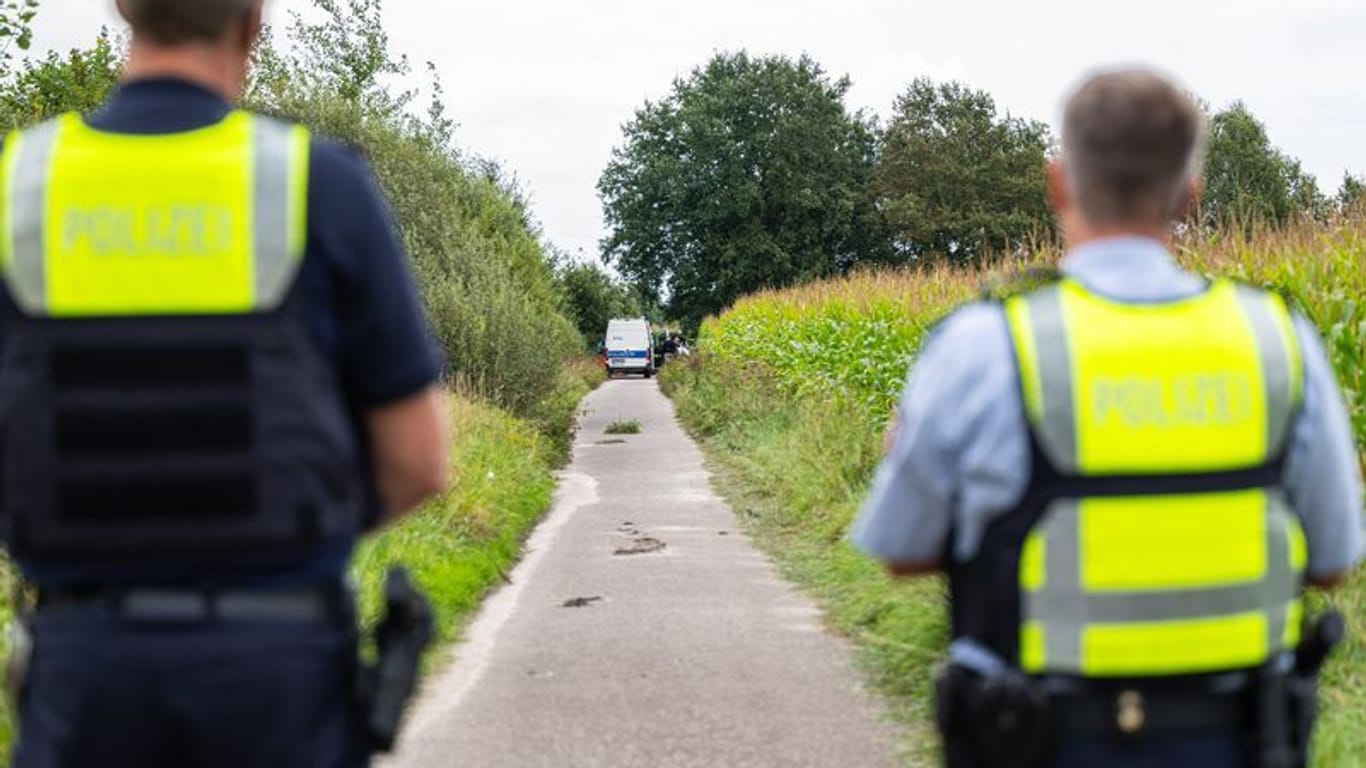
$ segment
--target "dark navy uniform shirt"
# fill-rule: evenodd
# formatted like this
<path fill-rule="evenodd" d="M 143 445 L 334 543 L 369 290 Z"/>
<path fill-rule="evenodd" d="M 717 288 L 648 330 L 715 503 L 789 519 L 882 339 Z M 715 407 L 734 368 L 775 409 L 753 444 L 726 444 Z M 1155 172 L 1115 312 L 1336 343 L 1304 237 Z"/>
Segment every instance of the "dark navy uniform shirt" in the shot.
<path fill-rule="evenodd" d="M 426 328 L 408 265 L 390 216 L 366 165 L 354 151 L 315 138 L 311 149 L 306 252 L 296 287 L 310 308 L 309 325 L 317 344 L 337 364 L 360 444 L 365 445 L 364 412 L 414 396 L 437 381 L 441 364 Z M 119 583 L 218 586 L 280 586 L 299 585 L 339 578 L 347 566 L 355 540 L 330 541 L 304 559 L 274 560 L 244 557 L 230 565 L 206 566 L 197 562 L 168 560 L 124 568 L 78 563 L 21 563 L 27 577 L 37 585 L 49 587 Z M 99 111 L 87 117 L 88 125 L 106 132 L 146 135 L 178 133 L 210 126 L 224 119 L 234 107 L 217 95 L 189 82 L 154 78 L 122 85 Z M 0 345 L 4 344 L 5 313 L 15 311 L 7 300 L 0 312 Z"/>

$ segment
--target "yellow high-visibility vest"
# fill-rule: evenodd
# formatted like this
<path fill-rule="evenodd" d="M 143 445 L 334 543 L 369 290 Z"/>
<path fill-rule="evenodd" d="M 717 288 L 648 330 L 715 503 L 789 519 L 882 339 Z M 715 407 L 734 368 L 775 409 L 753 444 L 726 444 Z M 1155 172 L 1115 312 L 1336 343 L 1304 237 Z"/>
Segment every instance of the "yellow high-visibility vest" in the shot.
<path fill-rule="evenodd" d="M 11 295 L 26 314 L 58 318 L 243 314 L 277 307 L 292 284 L 305 247 L 309 136 L 307 129 L 238 111 L 213 126 L 177 134 L 147 136 L 107 133 L 88 127 L 79 115 L 69 115 L 6 138 L 3 167 L 4 206 L 0 207 L 0 260 Z"/>
<path fill-rule="evenodd" d="M 310 136 L 304 128 L 238 111 L 211 126 L 184 132 L 144 136 L 102 132 L 71 114 L 7 137 L 0 176 L 0 296 L 18 311 L 6 326 L 6 353 L 0 363 L 0 470 L 6 483 L 0 505 L 7 551 L 24 562 L 77 561 L 119 566 L 168 559 L 254 557 L 285 564 L 313 556 L 321 547 L 355 538 L 371 499 L 364 486 L 364 461 L 335 362 L 311 332 L 311 296 L 296 288 L 307 248 Z"/>
<path fill-rule="evenodd" d="M 1186 675 L 1256 667 L 1299 643 L 1306 547 L 1301 526 L 1276 478 L 1302 399 L 1303 367 L 1291 315 L 1279 297 L 1220 280 L 1199 296 L 1168 303 L 1140 304 L 1111 302 L 1069 279 L 1038 292 L 1007 301 L 1006 312 L 1019 365 L 1023 400 L 1037 448 L 1060 481 L 1020 552 L 1018 582 L 1020 592 L 1019 665 L 1028 673 L 1110 678 Z"/>

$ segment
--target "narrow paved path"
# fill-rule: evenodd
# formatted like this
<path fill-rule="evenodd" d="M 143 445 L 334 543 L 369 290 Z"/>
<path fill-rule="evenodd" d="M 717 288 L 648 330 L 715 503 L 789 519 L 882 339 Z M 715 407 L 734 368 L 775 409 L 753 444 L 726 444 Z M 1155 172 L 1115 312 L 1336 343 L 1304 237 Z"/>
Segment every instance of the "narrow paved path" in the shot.
<path fill-rule="evenodd" d="M 529 542 L 527 557 L 472 625 L 451 669 L 431 680 L 391 768 L 581 768 L 607 766 L 630 768 L 877 768 L 893 765 L 890 733 L 873 701 L 861 690 L 845 645 L 822 630 L 817 608 L 777 577 L 774 569 L 739 530 L 732 514 L 711 490 L 699 450 L 677 426 L 670 403 L 650 380 L 611 381 L 589 398 L 574 455 L 552 514 Z M 605 436 L 608 423 L 638 419 L 644 427 L 640 436 Z"/>

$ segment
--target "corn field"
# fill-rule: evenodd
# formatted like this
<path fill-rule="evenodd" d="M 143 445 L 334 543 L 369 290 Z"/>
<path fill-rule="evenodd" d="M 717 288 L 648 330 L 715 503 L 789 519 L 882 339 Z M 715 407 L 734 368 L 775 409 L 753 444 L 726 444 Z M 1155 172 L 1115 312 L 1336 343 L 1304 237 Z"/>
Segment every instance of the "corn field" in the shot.
<path fill-rule="evenodd" d="M 701 347 L 715 365 L 741 368 L 758 366 L 767 369 L 798 398 L 837 399 L 856 405 L 873 424 L 885 420 L 903 386 L 907 369 L 928 332 L 952 308 L 979 295 L 984 286 L 1011 281 L 1012 275 L 1030 266 L 1057 262 L 1058 252 L 1046 249 L 1028 262 L 992 270 L 932 269 L 856 273 L 845 278 L 752 295 L 703 325 Z M 1366 220 L 1345 220 L 1330 225 L 1308 224 L 1285 230 L 1181 240 L 1177 246 L 1181 261 L 1189 268 L 1210 276 L 1226 276 L 1280 291 L 1320 329 L 1343 389 L 1358 437 L 1366 445 Z"/>

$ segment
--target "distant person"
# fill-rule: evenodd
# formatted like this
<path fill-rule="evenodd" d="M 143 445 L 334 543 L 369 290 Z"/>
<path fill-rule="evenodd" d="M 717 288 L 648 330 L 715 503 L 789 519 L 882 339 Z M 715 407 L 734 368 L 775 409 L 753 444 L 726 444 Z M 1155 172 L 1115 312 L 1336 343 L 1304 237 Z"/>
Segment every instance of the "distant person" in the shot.
<path fill-rule="evenodd" d="M 938 680 L 939 716 L 949 766 L 1222 768 L 1306 765 L 1313 678 L 1339 626 L 1330 618 L 1302 632 L 1302 585 L 1335 586 L 1363 557 L 1362 493 L 1357 454 L 1341 397 L 1316 331 L 1274 295 L 1222 280 L 1208 282 L 1179 268 L 1171 254 L 1171 235 L 1198 192 L 1204 117 L 1188 95 L 1153 73 L 1135 70 L 1105 73 L 1088 79 L 1067 104 L 1060 159 L 1050 167 L 1051 198 L 1069 249 L 1058 282 L 997 303 L 972 303 L 949 318 L 926 343 L 903 397 L 896 434 L 851 536 L 854 542 L 900 575 L 947 571 L 952 605 L 951 664 Z"/>
<path fill-rule="evenodd" d="M 262 24 L 262 0 L 118 0 L 133 31 L 122 83 L 101 110 L 89 116 L 68 115 L 5 138 L 1 200 L 8 224 L 0 296 L 0 465 L 6 478 L 0 515 L 6 548 L 38 592 L 32 657 L 19 711 L 17 768 L 134 766 L 192 768 L 357 768 L 368 764 L 376 735 L 359 703 L 356 617 L 345 574 L 360 533 L 394 522 L 446 485 L 448 448 L 437 357 L 431 347 L 405 257 L 366 167 L 352 152 L 312 138 L 306 128 L 234 110 Z"/>

